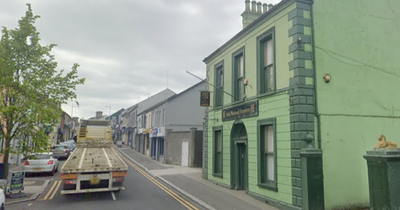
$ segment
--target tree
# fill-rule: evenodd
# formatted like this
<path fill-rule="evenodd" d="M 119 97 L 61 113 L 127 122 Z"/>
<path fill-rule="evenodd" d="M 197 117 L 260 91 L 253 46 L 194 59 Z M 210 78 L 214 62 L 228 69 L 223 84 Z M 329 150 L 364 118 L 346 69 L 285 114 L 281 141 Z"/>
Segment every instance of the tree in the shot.
<path fill-rule="evenodd" d="M 85 78 L 78 78 L 77 72 L 78 64 L 73 64 L 71 71 L 67 72 L 57 70 L 57 63 L 50 51 L 57 45 L 53 44 L 46 46 L 41 46 L 40 41 L 39 33 L 34 25 L 36 20 L 40 17 L 33 14 L 30 4 L 27 4 L 28 9 L 24 17 L 19 20 L 18 28 L 10 30 L 3 26 L 0 44 L 0 115 L 1 125 L 0 138 L 2 135 L 5 142 L 5 146 L 1 145 L 1 154 L 4 154 L 4 177 L 8 177 L 8 160 L 10 153 L 20 152 L 25 153 L 29 150 L 38 152 L 43 151 L 47 144 L 48 140 L 44 130 L 46 126 L 53 126 L 59 121 L 62 111 L 60 106 L 69 100 L 76 98 L 75 90 L 77 85 L 84 85 Z M 22 143 L 19 147 L 10 147 L 11 141 L 16 138 L 21 139 Z M 28 146 L 27 141 L 33 142 L 35 146 L 34 149 Z"/>

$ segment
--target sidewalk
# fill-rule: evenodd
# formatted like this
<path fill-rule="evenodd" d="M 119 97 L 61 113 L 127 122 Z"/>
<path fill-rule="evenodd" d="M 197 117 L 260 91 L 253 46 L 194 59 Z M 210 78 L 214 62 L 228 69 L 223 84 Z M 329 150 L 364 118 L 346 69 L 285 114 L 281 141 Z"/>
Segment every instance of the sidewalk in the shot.
<path fill-rule="evenodd" d="M 51 180 L 49 178 L 48 180 L 37 178 L 32 178 L 26 177 L 24 180 L 24 189 L 21 193 L 11 194 L 12 195 L 7 195 L 6 198 L 5 204 L 7 205 L 16 203 L 29 201 L 34 200 L 36 200 L 39 196 L 44 190 L 47 186 Z M 11 171 L 20 171 L 22 170 L 22 166 L 15 166 L 11 168 Z"/>
<path fill-rule="evenodd" d="M 117 148 L 127 156 L 134 162 L 149 172 L 149 173 L 158 178 L 207 209 L 214 210 L 239 210 L 243 209 L 250 210 L 278 210 L 278 209 L 253 198 L 246 194 L 245 191 L 238 191 L 225 188 L 212 183 L 202 178 L 202 168 L 192 168 L 173 165 L 166 165 L 158 162 L 127 147 L 123 146 L 122 148 Z"/>

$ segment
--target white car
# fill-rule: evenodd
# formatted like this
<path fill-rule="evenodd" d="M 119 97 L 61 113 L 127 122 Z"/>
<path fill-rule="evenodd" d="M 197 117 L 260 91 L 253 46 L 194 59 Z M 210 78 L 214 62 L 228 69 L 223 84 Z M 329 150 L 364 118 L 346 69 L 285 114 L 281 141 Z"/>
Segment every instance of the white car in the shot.
<path fill-rule="evenodd" d="M 51 153 L 41 153 L 33 156 L 25 160 L 23 168 L 24 168 L 25 173 L 41 173 L 46 172 L 52 174 L 50 175 L 54 175 L 54 173 L 58 171 L 59 163 L 58 159 L 54 157 Z"/>
<path fill-rule="evenodd" d="M 4 208 L 5 204 L 5 197 L 4 190 L 0 188 L 0 210 L 4 210 L 5 206 Z"/>

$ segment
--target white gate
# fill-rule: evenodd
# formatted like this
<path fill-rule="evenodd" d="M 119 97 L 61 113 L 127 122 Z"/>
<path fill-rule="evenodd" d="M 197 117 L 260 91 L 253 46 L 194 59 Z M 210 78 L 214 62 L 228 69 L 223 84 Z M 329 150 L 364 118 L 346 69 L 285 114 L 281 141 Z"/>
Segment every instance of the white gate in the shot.
<path fill-rule="evenodd" d="M 182 147 L 181 162 L 181 166 L 188 166 L 189 154 L 189 142 L 185 141 L 182 142 Z"/>

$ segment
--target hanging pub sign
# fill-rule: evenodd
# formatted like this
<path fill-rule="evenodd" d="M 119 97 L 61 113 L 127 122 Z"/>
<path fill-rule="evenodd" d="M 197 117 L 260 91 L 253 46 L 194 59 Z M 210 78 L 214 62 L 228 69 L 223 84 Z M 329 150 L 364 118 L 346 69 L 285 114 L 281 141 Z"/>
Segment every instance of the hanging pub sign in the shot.
<path fill-rule="evenodd" d="M 222 121 L 224 121 L 238 119 L 249 117 L 258 116 L 258 101 L 255 101 L 247 103 L 241 105 L 222 110 Z"/>
<path fill-rule="evenodd" d="M 210 92 L 208 91 L 201 91 L 200 100 L 200 106 L 206 106 L 206 107 L 210 106 Z"/>

